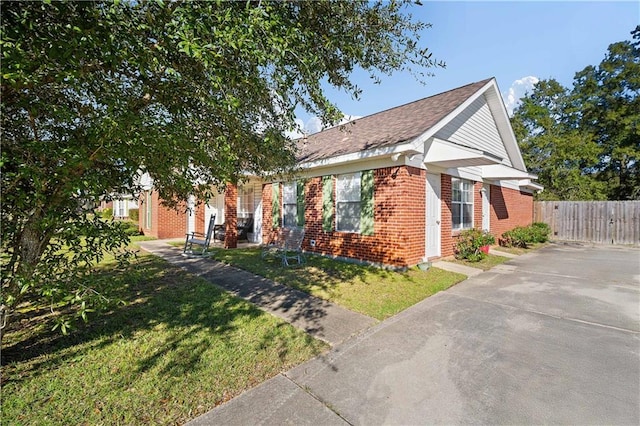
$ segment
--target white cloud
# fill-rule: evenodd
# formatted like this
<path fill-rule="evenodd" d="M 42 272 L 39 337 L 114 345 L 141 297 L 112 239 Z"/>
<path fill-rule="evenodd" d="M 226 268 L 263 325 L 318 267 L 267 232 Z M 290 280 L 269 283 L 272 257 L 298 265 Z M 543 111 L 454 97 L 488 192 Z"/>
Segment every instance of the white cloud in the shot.
<path fill-rule="evenodd" d="M 514 109 L 520 104 L 520 99 L 525 95 L 527 91 L 530 91 L 533 87 L 540 80 L 534 76 L 528 76 L 514 81 L 505 96 L 504 92 L 502 95 L 509 116 L 512 116 Z"/>
<path fill-rule="evenodd" d="M 295 122 L 295 128 L 289 131 L 285 132 L 285 136 L 286 136 L 291 139 L 296 139 L 300 138 L 304 136 L 304 131 L 305 127 L 304 122 L 300 119 L 296 119 Z"/>
<path fill-rule="evenodd" d="M 307 133 L 307 134 L 311 134 L 319 132 L 325 127 L 319 117 L 315 116 L 314 117 L 310 118 L 305 125 L 305 129 Z"/>
<path fill-rule="evenodd" d="M 317 133 L 332 126 L 325 125 L 319 117 L 313 116 L 305 123 L 300 119 L 295 120 L 296 124 L 296 128 L 293 130 L 286 133 L 287 136 L 293 139 L 296 139 L 304 136 L 304 134 L 310 135 L 311 134 Z M 341 125 L 354 120 L 362 117 L 346 114 L 335 126 Z"/>

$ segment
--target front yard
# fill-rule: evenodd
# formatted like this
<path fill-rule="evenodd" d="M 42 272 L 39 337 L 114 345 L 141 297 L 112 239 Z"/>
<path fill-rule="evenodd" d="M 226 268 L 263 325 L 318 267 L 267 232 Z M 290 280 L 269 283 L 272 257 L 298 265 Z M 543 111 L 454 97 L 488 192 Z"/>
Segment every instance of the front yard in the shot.
<path fill-rule="evenodd" d="M 328 346 L 242 300 L 234 297 L 201 278 L 192 276 L 156 257 L 141 254 L 138 260 L 123 271 L 115 272 L 113 260 L 105 261 L 95 279 L 109 278 L 114 297 L 124 302 L 110 312 L 93 316 L 87 325 L 80 324 L 66 337 L 51 329 L 55 321 L 47 306 L 24 305 L 2 338 L 2 417 L 5 424 L 128 424 L 181 424 L 202 414 L 273 376 L 327 350 Z M 416 268 L 403 272 L 396 272 L 314 256 L 307 256 L 307 265 L 284 269 L 277 259 L 261 260 L 260 249 L 215 250 L 215 258 L 381 320 L 389 317 L 426 298 L 463 280 L 466 276 L 434 268 L 424 272 Z"/>
<path fill-rule="evenodd" d="M 22 314 L 5 334 L 2 344 L 2 423 L 18 425 L 120 424 L 133 425 L 160 424 L 181 424 L 236 396 L 245 390 L 326 350 L 326 345 L 244 301 L 229 295 L 202 279 L 194 277 L 153 256 L 143 256 L 125 271 L 111 277 L 114 291 L 125 303 L 112 311 L 92 318 L 88 326 L 81 325 L 66 337 L 50 331 L 53 323 L 47 306 L 23 306 Z M 105 265 L 104 274 L 111 274 L 111 265 Z"/>
<path fill-rule="evenodd" d="M 231 250 L 217 249 L 212 256 L 217 260 L 230 264 L 275 281 L 309 293 L 317 297 L 334 302 L 348 309 L 382 320 L 391 316 L 438 292 L 446 289 L 465 279 L 464 275 L 433 268 L 423 271 L 417 268 L 410 269 L 405 272 L 395 272 L 374 267 L 334 260 L 325 257 L 306 254 L 307 263 L 302 266 L 282 267 L 279 259 L 272 258 L 262 259 L 260 248 L 244 248 Z"/>

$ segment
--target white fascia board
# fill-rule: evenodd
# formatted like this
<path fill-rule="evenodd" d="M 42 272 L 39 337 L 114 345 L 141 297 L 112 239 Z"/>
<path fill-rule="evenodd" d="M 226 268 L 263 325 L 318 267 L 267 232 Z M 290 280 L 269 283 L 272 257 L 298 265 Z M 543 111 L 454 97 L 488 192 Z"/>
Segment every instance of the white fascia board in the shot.
<path fill-rule="evenodd" d="M 497 181 L 492 181 L 490 182 L 491 184 L 499 187 L 511 189 L 516 190 L 521 190 L 520 185 L 519 187 L 518 181 L 510 180 L 495 180 Z"/>
<path fill-rule="evenodd" d="M 478 173 L 478 169 L 475 167 L 471 167 L 467 168 L 461 167 L 463 168 L 450 168 L 445 170 L 444 174 L 450 175 L 450 176 L 473 181 L 478 182 L 482 182 L 483 180 L 482 176 Z"/>
<path fill-rule="evenodd" d="M 450 168 L 489 165 L 502 163 L 502 159 L 489 153 L 436 138 L 433 138 L 425 144 L 425 148 L 426 152 L 424 160 L 425 164 L 432 164 L 443 167 Z"/>
<path fill-rule="evenodd" d="M 493 78 L 483 90 L 487 92 L 488 96 L 486 96 L 487 102 L 492 114 L 512 164 L 515 168 L 522 171 L 526 171 L 526 167 L 514 133 L 510 123 L 510 120 L 496 81 Z"/>
<path fill-rule="evenodd" d="M 406 155 L 421 154 L 424 150 L 415 149 L 413 142 L 399 144 L 361 151 L 323 159 L 300 163 L 298 167 L 302 169 L 311 169 L 329 167 L 347 163 L 363 161 L 383 157 L 389 157 L 395 154 L 402 154 Z"/>
<path fill-rule="evenodd" d="M 495 164 L 493 165 L 489 165 L 481 166 L 482 171 L 482 175 L 484 179 L 496 180 L 511 180 L 534 179 L 537 177 L 528 173 L 528 172 L 519 170 L 502 164 Z"/>
<path fill-rule="evenodd" d="M 337 164 L 330 164 L 323 167 L 318 167 L 302 169 L 295 175 L 301 178 L 308 178 L 327 175 L 335 175 L 349 173 L 366 170 L 373 170 L 382 168 L 397 167 L 401 167 L 406 165 L 425 169 L 420 160 L 416 161 L 409 160 L 411 156 L 405 155 L 394 161 L 390 155 L 382 157 L 370 158 L 357 161 L 345 162 Z"/>
<path fill-rule="evenodd" d="M 545 188 L 541 185 L 531 181 L 530 179 L 527 179 L 519 181 L 519 185 L 521 188 L 525 188 L 533 190 L 538 192 L 542 192 Z"/>

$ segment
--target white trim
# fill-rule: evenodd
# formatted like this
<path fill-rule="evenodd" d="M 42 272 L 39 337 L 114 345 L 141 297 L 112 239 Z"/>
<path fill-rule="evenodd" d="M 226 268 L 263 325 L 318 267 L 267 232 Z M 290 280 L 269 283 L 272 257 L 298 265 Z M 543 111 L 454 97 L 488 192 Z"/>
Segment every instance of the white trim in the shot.
<path fill-rule="evenodd" d="M 490 183 L 494 184 L 494 185 L 502 188 L 511 189 L 519 191 L 520 190 L 520 186 L 519 186 L 517 181 L 511 180 L 497 180 Z"/>
<path fill-rule="evenodd" d="M 426 261 L 430 258 L 440 257 L 442 248 L 442 236 L 441 223 L 442 219 L 441 178 L 441 174 L 426 173 L 425 198 L 425 255 L 422 261 Z M 435 237 L 433 252 L 428 251 L 433 248 L 429 245 L 430 237 Z M 435 206 L 430 205 L 430 201 L 437 200 Z M 435 235 L 430 235 L 429 231 L 435 230 Z M 435 222 L 430 222 L 432 220 Z"/>
<path fill-rule="evenodd" d="M 336 177 L 335 192 L 335 229 L 337 232 L 356 233 L 361 233 L 361 220 L 359 215 L 357 219 L 357 226 L 352 229 L 340 229 L 340 210 L 339 206 L 343 203 L 349 204 L 356 203 L 359 207 L 361 200 L 362 186 L 362 173 L 358 171 L 353 173 L 337 175 Z M 357 190 L 357 196 L 352 199 L 346 198 L 345 183 L 354 183 L 352 190 Z"/>
<path fill-rule="evenodd" d="M 412 143 L 404 143 L 390 146 L 381 147 L 342 155 L 305 162 L 301 162 L 298 166 L 303 169 L 311 169 L 323 167 L 328 167 L 344 163 L 369 160 L 374 159 L 377 157 L 387 157 L 399 153 L 407 155 L 418 154 L 423 153 L 424 148 L 419 150 L 415 149 Z"/>
<path fill-rule="evenodd" d="M 347 163 L 326 165 L 322 167 L 316 167 L 312 169 L 304 169 L 296 173 L 296 178 L 309 178 L 327 175 L 334 175 L 352 173 L 365 170 L 372 170 L 391 167 L 394 168 L 401 166 L 410 166 L 423 169 L 426 168 L 421 159 L 411 159 L 411 154 L 401 153 L 397 161 L 393 161 L 391 153 L 384 157 L 374 158 L 358 161 L 354 161 Z"/>
<path fill-rule="evenodd" d="M 519 187 L 523 189 L 527 189 L 538 192 L 542 192 L 544 190 L 544 186 L 541 185 L 533 182 L 529 179 L 524 179 L 526 180 L 520 180 L 518 183 Z"/>
<path fill-rule="evenodd" d="M 464 146 L 436 138 L 433 138 L 425 143 L 425 147 L 426 153 L 424 157 L 424 162 L 427 166 L 431 164 L 442 167 L 449 168 L 500 164 L 503 159 L 492 154 L 484 151 Z"/>
<path fill-rule="evenodd" d="M 281 224 L 283 228 L 293 228 L 297 227 L 297 219 L 298 215 L 297 208 L 297 200 L 298 196 L 297 191 L 297 182 L 298 181 L 294 180 L 283 182 L 282 191 L 282 207 Z M 285 224 L 286 212 L 286 206 L 291 206 L 292 204 L 294 208 L 293 215 L 293 220 L 294 224 Z M 287 192 L 292 195 L 292 199 L 287 200 Z"/>
<path fill-rule="evenodd" d="M 453 208 L 454 203 L 460 205 L 460 217 L 457 219 L 462 219 L 464 216 L 464 206 L 471 206 L 471 210 L 470 225 L 472 226 L 466 227 L 464 226 L 464 222 L 460 222 L 460 227 L 454 227 L 454 216 L 452 210 L 451 223 L 451 227 L 452 231 L 460 231 L 473 228 L 475 223 L 475 182 L 465 179 L 457 178 L 453 177 L 451 180 L 451 197 L 450 201 Z M 455 201 L 453 196 L 454 192 L 454 181 L 460 182 L 461 186 L 460 190 L 461 194 L 461 198 L 460 201 Z M 471 198 L 469 201 L 462 201 L 462 195 L 464 192 L 468 192 Z M 465 191 L 461 188 L 464 183 L 468 183 L 470 186 L 470 190 Z"/>
<path fill-rule="evenodd" d="M 481 166 L 483 179 L 504 180 L 508 180 L 535 179 L 538 177 L 525 171 L 523 171 L 501 164 L 495 164 L 489 165 Z"/>
<path fill-rule="evenodd" d="M 487 183 L 484 183 L 482 189 L 480 190 L 481 194 L 482 210 L 482 227 L 483 231 L 490 232 L 491 216 L 491 203 L 490 198 L 491 188 L 491 184 Z"/>
<path fill-rule="evenodd" d="M 503 99 L 495 78 L 490 82 L 494 92 L 489 92 L 489 96 L 487 96 L 487 103 L 491 111 L 508 154 L 511 160 L 512 165 L 517 169 L 523 171 L 527 170 L 512 127 L 510 121 Z M 503 139 L 506 135 L 507 140 Z"/>
<path fill-rule="evenodd" d="M 443 173 L 453 177 L 480 182 L 484 182 L 478 168 L 474 168 L 470 167 L 471 168 L 460 168 L 446 169 Z"/>

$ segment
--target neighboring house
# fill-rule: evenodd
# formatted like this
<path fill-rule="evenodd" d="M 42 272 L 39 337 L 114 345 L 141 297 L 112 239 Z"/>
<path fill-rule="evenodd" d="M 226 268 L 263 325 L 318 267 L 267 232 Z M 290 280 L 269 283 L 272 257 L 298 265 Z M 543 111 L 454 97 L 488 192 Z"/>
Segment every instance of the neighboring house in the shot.
<path fill-rule="evenodd" d="M 129 209 L 138 209 L 138 198 L 130 194 L 111 194 L 109 197 L 109 201 L 103 200 L 101 201 L 99 209 L 101 211 L 110 208 L 113 210 L 113 217 L 117 219 L 129 219 Z"/>
<path fill-rule="evenodd" d="M 531 224 L 533 215 L 533 192 L 543 188 L 532 181 L 535 177 L 527 172 L 495 79 L 488 79 L 349 122 L 299 140 L 299 175 L 295 181 L 261 182 L 254 179 L 239 189 L 229 183 L 225 193 L 183 215 L 173 211 L 173 223 L 166 222 L 158 215 L 156 237 L 183 236 L 187 228 L 202 232 L 208 215 L 216 213 L 216 222 L 227 224 L 226 247 L 235 247 L 235 221 L 237 216 L 253 214 L 255 219 L 252 240 L 258 242 L 269 239 L 278 227 L 305 227 L 304 249 L 311 252 L 396 267 L 412 266 L 427 260 L 453 254 L 456 236 L 463 230 L 474 227 L 486 230 L 497 236 L 516 226 Z M 148 191 L 151 206 L 159 201 Z M 144 207 L 140 208 L 141 224 Z"/>

